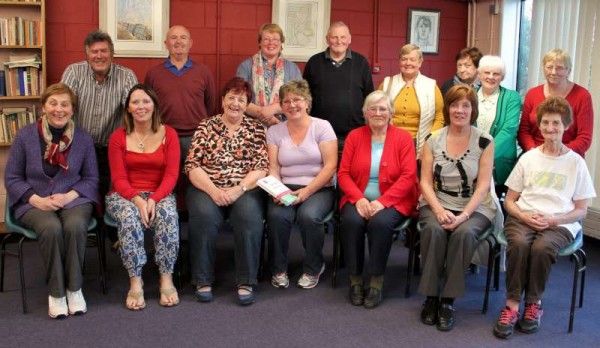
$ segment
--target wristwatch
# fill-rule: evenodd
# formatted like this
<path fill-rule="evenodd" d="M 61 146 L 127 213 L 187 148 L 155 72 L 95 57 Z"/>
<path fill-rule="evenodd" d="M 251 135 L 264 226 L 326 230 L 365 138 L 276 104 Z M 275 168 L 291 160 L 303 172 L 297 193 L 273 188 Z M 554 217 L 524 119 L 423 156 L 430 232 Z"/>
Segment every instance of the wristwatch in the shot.
<path fill-rule="evenodd" d="M 241 184 L 240 185 L 240 186 L 242 190 L 243 193 L 246 193 L 248 191 L 247 187 Z"/>

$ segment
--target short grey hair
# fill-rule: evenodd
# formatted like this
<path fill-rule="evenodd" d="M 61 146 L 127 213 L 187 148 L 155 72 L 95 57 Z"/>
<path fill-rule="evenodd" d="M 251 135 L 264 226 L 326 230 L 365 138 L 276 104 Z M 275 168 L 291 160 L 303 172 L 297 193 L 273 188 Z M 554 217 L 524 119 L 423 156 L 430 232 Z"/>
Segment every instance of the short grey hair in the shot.
<path fill-rule="evenodd" d="M 502 58 L 498 56 L 489 55 L 485 55 L 480 59 L 479 63 L 478 72 L 482 72 L 484 69 L 489 68 L 493 68 L 500 69 L 501 71 L 502 76 L 504 77 L 506 73 L 506 69 L 505 64 Z"/>
<path fill-rule="evenodd" d="M 395 110 L 392 102 L 389 96 L 386 92 L 379 90 L 375 90 L 368 95 L 365 99 L 362 110 L 363 111 L 363 115 L 366 114 L 367 110 L 370 106 L 385 99 L 387 108 L 391 115 L 395 115 Z"/>

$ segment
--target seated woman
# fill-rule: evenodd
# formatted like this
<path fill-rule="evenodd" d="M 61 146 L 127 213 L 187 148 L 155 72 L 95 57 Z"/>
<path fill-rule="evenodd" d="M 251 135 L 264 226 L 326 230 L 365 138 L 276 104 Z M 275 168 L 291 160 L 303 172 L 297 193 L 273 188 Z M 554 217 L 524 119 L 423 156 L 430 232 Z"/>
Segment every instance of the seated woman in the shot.
<path fill-rule="evenodd" d="M 308 84 L 305 80 L 292 80 L 282 86 L 279 92 L 281 105 L 287 120 L 269 128 L 267 135 L 269 162 L 269 174 L 279 179 L 294 192 L 297 198 L 291 206 L 286 206 L 276 199 L 269 201 L 267 221 L 272 275 L 271 284 L 278 288 L 287 288 L 289 284 L 287 272 L 288 264 L 287 256 L 290 234 L 294 221 L 298 222 L 306 254 L 303 269 L 303 274 L 299 279 L 297 285 L 302 288 L 309 289 L 317 286 L 320 275 L 324 272 L 325 264 L 322 253 L 325 229 L 323 219 L 334 207 L 335 194 L 332 180 L 337 164 L 337 140 L 333 129 L 328 121 L 312 117 L 308 114 L 312 99 Z"/>
<path fill-rule="evenodd" d="M 559 250 L 572 242 L 581 229 L 580 221 L 584 218 L 587 212 L 588 199 L 596 196 L 593 184 L 585 162 L 581 156 L 564 144 L 563 133 L 573 124 L 571 108 L 567 100 L 559 97 L 549 97 L 537 107 L 537 124 L 544 140 L 543 144 L 529 151 L 522 156 L 505 183 L 509 188 L 504 205 L 509 215 L 504 229 L 507 241 L 506 306 L 501 310 L 500 317 L 494 329 L 494 335 L 501 338 L 507 338 L 512 335 L 515 324 L 524 333 L 538 332 L 543 311 L 542 298 L 552 266 L 556 260 Z M 524 292 L 524 314 L 519 320 L 519 307 Z"/>
<path fill-rule="evenodd" d="M 212 287 L 215 281 L 214 273 L 217 235 L 226 218 L 234 231 L 235 261 L 237 292 L 240 305 L 251 305 L 255 300 L 254 287 L 257 283 L 260 250 L 264 226 L 263 227 L 265 199 L 264 192 L 257 188 L 257 180 L 265 176 L 268 169 L 268 162 L 266 146 L 266 128 L 257 120 L 244 115 L 252 96 L 251 86 L 241 78 L 236 77 L 227 82 L 223 90 L 222 101 L 223 113 L 201 121 L 195 134 L 186 161 L 185 170 L 191 182 L 186 194 L 186 202 L 189 212 L 190 255 L 192 271 L 192 284 L 196 286 L 195 294 L 198 301 L 209 302 L 213 300 Z"/>
<path fill-rule="evenodd" d="M 130 278 L 130 287 L 126 300 L 126 307 L 131 310 L 140 310 L 146 307 L 143 290 L 142 269 L 148 259 L 144 247 L 144 235 L 146 231 L 152 233 L 155 247 L 155 261 L 158 265 L 160 276 L 160 305 L 169 307 L 179 304 L 178 294 L 173 284 L 172 275 L 179 248 L 179 227 L 175 196 L 171 194 L 178 177 L 180 152 L 179 143 L 176 131 L 171 127 L 161 124 L 160 111 L 156 94 L 147 85 L 137 84 L 130 90 L 126 100 L 126 109 L 123 116 L 124 125 L 112 134 L 109 141 L 108 153 L 113 187 L 106 197 L 106 209 L 109 216 L 117 222 L 121 258 Z"/>
<path fill-rule="evenodd" d="M 419 223 L 421 227 L 420 238 L 423 270 L 418 292 L 427 296 L 421 315 L 422 322 L 428 325 L 436 325 L 440 331 L 450 331 L 454 325 L 454 299 L 464 294 L 464 276 L 477 246 L 477 238 L 490 226 L 496 212 L 496 206 L 490 191 L 494 151 L 493 140 L 490 135 L 473 126 L 478 116 L 478 102 L 475 90 L 467 85 L 458 85 L 451 88 L 444 97 L 444 118 L 447 126 L 431 134 L 427 139 L 423 149 L 420 185 L 422 194 L 419 205 Z"/>
<path fill-rule="evenodd" d="M 49 86 L 41 96 L 43 115 L 36 123 L 27 126 L 18 132 L 11 146 L 4 174 L 7 193 L 15 218 L 25 227 L 31 229 L 36 233 L 44 262 L 48 285 L 49 317 L 56 318 L 86 313 L 87 307 L 82 292 L 83 277 L 82 272 L 86 247 L 87 229 L 92 213 L 94 203 L 99 203 L 98 188 L 98 171 L 93 141 L 88 133 L 74 125 L 72 117 L 77 108 L 77 96 L 64 84 L 60 83 Z"/>
<path fill-rule="evenodd" d="M 341 240 L 350 275 L 350 303 L 357 306 L 364 304 L 365 308 L 374 308 L 381 302 L 384 273 L 393 240 L 394 228 L 410 216 L 416 207 L 418 196 L 416 158 L 413 141 L 409 133 L 391 125 L 390 120 L 395 111 L 386 92 L 374 91 L 365 98 L 363 109 L 364 116 L 367 125 L 353 130 L 347 137 L 337 179 L 344 195 L 341 200 Z M 370 277 L 369 289 L 365 299 L 363 284 L 363 274 L 365 239 L 365 233 L 368 237 L 369 259 L 366 272 Z"/>

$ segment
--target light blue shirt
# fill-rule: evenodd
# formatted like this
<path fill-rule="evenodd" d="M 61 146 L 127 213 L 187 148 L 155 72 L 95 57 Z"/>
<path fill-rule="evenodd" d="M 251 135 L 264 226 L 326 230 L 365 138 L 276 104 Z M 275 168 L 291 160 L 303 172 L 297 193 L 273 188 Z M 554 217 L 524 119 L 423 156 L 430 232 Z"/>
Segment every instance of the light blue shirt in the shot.
<path fill-rule="evenodd" d="M 371 163 L 369 180 L 364 192 L 365 197 L 370 201 L 372 201 L 380 197 L 381 195 L 379 188 L 379 174 L 380 162 L 383 151 L 384 143 L 382 142 L 376 142 L 372 141 L 371 148 Z"/>

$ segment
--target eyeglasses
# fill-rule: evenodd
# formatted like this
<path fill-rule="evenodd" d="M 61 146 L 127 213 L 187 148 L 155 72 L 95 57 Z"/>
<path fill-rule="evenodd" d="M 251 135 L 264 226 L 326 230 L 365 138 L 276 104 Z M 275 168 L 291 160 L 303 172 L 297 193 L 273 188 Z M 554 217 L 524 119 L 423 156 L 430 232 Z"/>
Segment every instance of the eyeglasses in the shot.
<path fill-rule="evenodd" d="M 387 108 L 383 107 L 369 107 L 368 109 L 367 107 L 367 112 L 374 114 L 378 114 L 376 113 L 382 114 L 387 113 L 389 110 Z"/>
<path fill-rule="evenodd" d="M 563 66 L 546 65 L 545 67 L 544 67 L 546 71 L 551 72 L 554 70 L 555 71 L 559 73 L 561 73 L 567 70 L 567 68 Z"/>
<path fill-rule="evenodd" d="M 287 100 L 283 100 L 282 103 L 285 106 L 295 105 L 299 103 L 303 102 L 306 100 L 303 98 L 293 98 L 295 99 Z"/>

